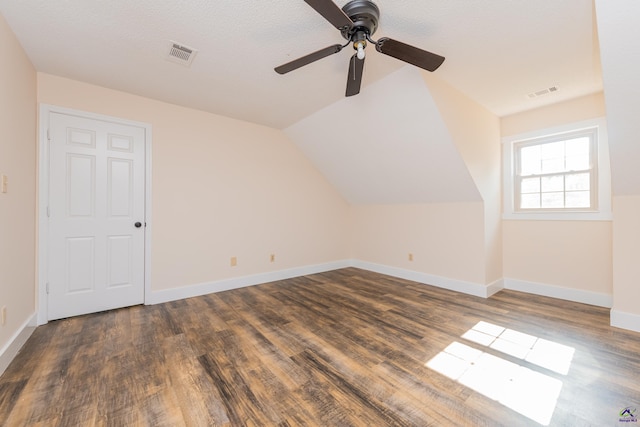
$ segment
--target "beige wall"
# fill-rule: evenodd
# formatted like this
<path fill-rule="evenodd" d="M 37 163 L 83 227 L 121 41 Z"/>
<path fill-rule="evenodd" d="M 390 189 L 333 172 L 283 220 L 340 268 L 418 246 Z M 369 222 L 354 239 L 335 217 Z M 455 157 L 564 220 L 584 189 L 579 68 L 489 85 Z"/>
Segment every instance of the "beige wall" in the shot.
<path fill-rule="evenodd" d="M 484 284 L 484 254 L 483 205 L 480 201 L 473 203 L 441 203 L 410 205 L 376 205 L 356 206 L 352 207 L 353 247 L 352 257 L 362 261 L 419 272 L 455 280 Z M 414 261 L 408 261 L 408 253 L 413 253 Z"/>
<path fill-rule="evenodd" d="M 542 221 L 506 220 L 503 225 L 504 278 L 513 279 L 612 295 L 612 226 L 610 221 Z M 502 118 L 501 125 L 503 137 L 540 130 L 569 123 L 602 117 L 605 115 L 603 94 L 599 93 L 542 108 Z"/>
<path fill-rule="evenodd" d="M 614 196 L 613 203 L 614 220 L 613 225 L 613 290 L 614 294 L 613 301 L 613 309 L 638 316 L 640 315 L 640 196 Z M 635 329 L 640 331 L 640 324 L 637 324 Z"/>
<path fill-rule="evenodd" d="M 504 276 L 513 279 L 611 295 L 612 291 L 612 265 L 611 260 L 612 240 L 612 225 L 610 221 L 514 221 L 504 221 L 503 229 L 504 235 Z"/>
<path fill-rule="evenodd" d="M 580 121 L 602 117 L 606 116 L 604 98 L 604 94 L 600 92 L 549 106 L 532 110 L 522 113 L 504 117 L 500 120 L 501 132 L 501 136 L 504 137 L 535 131 L 540 129 L 549 128 Z"/>
<path fill-rule="evenodd" d="M 0 16 L 0 130 L 0 173 L 8 176 L 8 192 L 0 195 L 0 307 L 7 307 L 7 321 L 5 326 L 0 326 L 0 350 L 4 347 L 14 335 L 35 312 L 35 226 L 36 138 L 36 72 L 1 15 Z"/>
<path fill-rule="evenodd" d="M 224 279 L 348 259 L 348 230 L 349 206 L 281 131 L 204 112 L 181 107 L 46 74 L 38 73 L 38 102 L 150 123 L 153 130 L 152 167 L 152 290 L 163 290 Z M 238 266 L 230 267 L 231 256 L 237 257 Z M 270 263 L 269 257 L 272 252 L 276 255 L 276 263 Z"/>
<path fill-rule="evenodd" d="M 450 134 L 453 142 L 463 159 L 483 199 L 484 237 L 484 252 L 485 276 L 482 283 L 489 284 L 502 278 L 501 175 L 500 122 L 499 118 L 434 75 L 427 73 L 423 73 L 424 78 Z"/>
<path fill-rule="evenodd" d="M 500 279 L 502 275 L 501 232 L 501 212 L 500 134 L 498 118 L 438 78 L 423 73 L 426 86 L 434 100 L 451 141 L 462 158 L 483 198 L 483 202 L 457 203 L 433 203 L 402 205 L 365 205 L 352 207 L 352 259 L 398 268 L 458 281 L 486 285 Z M 409 262 L 408 253 L 413 253 L 414 260 Z"/>

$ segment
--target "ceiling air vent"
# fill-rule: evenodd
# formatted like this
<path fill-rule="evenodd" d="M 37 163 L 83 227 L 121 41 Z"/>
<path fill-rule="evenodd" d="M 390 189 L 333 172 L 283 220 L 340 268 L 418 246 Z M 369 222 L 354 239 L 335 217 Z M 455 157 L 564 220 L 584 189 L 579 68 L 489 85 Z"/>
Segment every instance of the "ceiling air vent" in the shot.
<path fill-rule="evenodd" d="M 190 66 L 198 50 L 187 46 L 170 40 L 169 51 L 167 57 L 169 61 L 181 64 L 188 67 Z"/>
<path fill-rule="evenodd" d="M 559 90 L 557 86 L 553 86 L 548 88 L 547 88 L 536 91 L 528 94 L 527 97 L 531 99 L 535 98 L 552 93 L 553 93 Z"/>

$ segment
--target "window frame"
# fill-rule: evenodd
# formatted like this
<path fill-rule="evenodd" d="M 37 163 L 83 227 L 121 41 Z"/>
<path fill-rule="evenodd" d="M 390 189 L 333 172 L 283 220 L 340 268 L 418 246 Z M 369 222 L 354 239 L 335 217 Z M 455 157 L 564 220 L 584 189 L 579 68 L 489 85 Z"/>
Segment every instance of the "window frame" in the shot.
<path fill-rule="evenodd" d="M 569 124 L 503 138 L 503 219 L 512 219 L 571 220 L 611 220 L 611 185 L 606 122 L 604 118 L 600 118 Z M 518 169 L 520 165 L 520 150 L 524 147 L 572 139 L 581 136 L 590 136 L 590 163 L 589 167 L 591 207 L 587 208 L 537 208 L 523 209 L 519 208 L 520 200 L 519 184 L 522 179 Z M 532 176 L 564 175 L 577 172 L 562 172 L 536 175 Z"/>
<path fill-rule="evenodd" d="M 544 136 L 526 140 L 513 142 L 514 170 L 514 183 L 513 187 L 514 195 L 514 212 L 567 212 L 571 211 L 584 212 L 598 212 L 598 199 L 597 195 L 598 185 L 597 174 L 598 168 L 597 143 L 597 128 L 594 127 L 586 129 L 548 136 Z M 580 208 L 576 207 L 550 208 L 522 208 L 520 203 L 522 198 L 521 183 L 524 178 L 539 177 L 564 176 L 576 173 L 589 173 L 590 191 L 590 200 L 589 207 Z M 582 137 L 589 137 L 589 164 L 586 169 L 576 170 L 565 170 L 558 172 L 551 172 L 527 175 L 522 175 L 521 167 L 522 149 L 527 147 L 538 146 L 551 143 L 576 139 Z M 566 195 L 566 187 L 562 192 Z M 541 188 L 540 195 L 544 194 Z"/>

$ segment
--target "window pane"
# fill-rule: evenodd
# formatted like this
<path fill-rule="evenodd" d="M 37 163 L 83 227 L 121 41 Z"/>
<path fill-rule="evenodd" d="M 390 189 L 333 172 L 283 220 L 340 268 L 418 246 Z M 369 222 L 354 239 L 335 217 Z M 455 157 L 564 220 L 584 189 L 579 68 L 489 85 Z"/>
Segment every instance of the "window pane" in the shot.
<path fill-rule="evenodd" d="M 541 149 L 541 155 L 542 159 L 546 159 L 563 158 L 564 156 L 564 141 L 557 141 L 559 142 L 548 143 L 540 145 Z"/>
<path fill-rule="evenodd" d="M 588 137 L 582 137 L 578 138 L 572 139 L 566 141 L 566 157 L 573 157 L 575 156 L 580 157 L 584 156 L 588 157 L 590 150 L 590 141 Z"/>
<path fill-rule="evenodd" d="M 557 142 L 542 144 L 541 146 L 542 173 L 562 172 L 565 168 L 565 162 L 564 141 L 559 141 Z"/>
<path fill-rule="evenodd" d="M 564 176 L 549 176 L 547 177 L 542 177 L 541 181 L 542 188 L 542 192 L 546 192 L 563 191 L 564 189 Z"/>
<path fill-rule="evenodd" d="M 522 194 L 521 197 L 520 209 L 533 209 L 540 208 L 540 196 L 537 192 L 536 194 Z"/>
<path fill-rule="evenodd" d="M 539 193 L 540 191 L 540 178 L 536 177 L 534 178 L 523 178 L 521 181 L 521 193 Z"/>
<path fill-rule="evenodd" d="M 590 173 L 581 173 L 579 174 L 570 174 L 566 175 L 566 191 L 579 190 L 590 190 Z"/>
<path fill-rule="evenodd" d="M 564 208 L 564 192 L 555 192 L 553 193 L 542 193 L 542 208 Z"/>
<path fill-rule="evenodd" d="M 523 147 L 520 151 L 520 171 L 521 175 L 527 175 L 536 174 L 540 173 L 541 169 L 541 165 L 540 146 L 532 146 L 530 147 Z"/>
<path fill-rule="evenodd" d="M 565 141 L 566 163 L 566 171 L 575 170 L 584 170 L 590 167 L 590 137 L 580 137 L 578 138 L 572 139 Z"/>
<path fill-rule="evenodd" d="M 590 159 L 588 155 L 581 156 L 577 156 L 567 157 L 566 162 L 566 171 L 577 170 L 584 170 L 589 169 L 590 165 Z"/>
<path fill-rule="evenodd" d="M 566 208 L 590 208 L 590 191 L 572 191 L 566 193 Z"/>
<path fill-rule="evenodd" d="M 560 158 L 542 159 L 542 173 L 551 173 L 562 172 L 565 170 L 564 165 L 564 158 Z"/>

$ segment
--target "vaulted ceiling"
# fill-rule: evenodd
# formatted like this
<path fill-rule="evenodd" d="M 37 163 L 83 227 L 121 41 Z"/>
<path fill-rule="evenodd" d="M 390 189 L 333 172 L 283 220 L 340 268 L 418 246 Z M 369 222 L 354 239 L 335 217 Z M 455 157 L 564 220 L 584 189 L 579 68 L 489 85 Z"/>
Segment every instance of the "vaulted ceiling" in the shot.
<path fill-rule="evenodd" d="M 367 50 L 362 92 L 354 98 L 344 98 L 350 48 L 285 75 L 275 74 L 274 67 L 324 47 L 344 42 L 338 31 L 302 0 L 277 1 L 143 0 L 0 0 L 0 10 L 37 70 L 39 71 L 284 130 L 347 199 L 356 203 L 404 203 L 455 199 L 476 200 L 479 196 L 451 142 L 427 90 L 416 74 L 426 72 L 375 51 L 372 45 Z M 640 71 L 639 28 L 631 17 L 640 15 L 640 6 L 636 0 L 482 0 L 375 0 L 381 11 L 380 26 L 373 38 L 390 37 L 447 57 L 443 65 L 433 74 L 482 107 L 500 117 L 605 90 L 609 127 L 614 194 L 640 194 L 640 181 L 636 166 L 640 160 L 640 121 L 634 118 L 640 106 L 636 79 Z M 198 49 L 190 67 L 168 60 L 171 41 Z M 453 177 L 446 189 L 435 186 L 432 173 L 440 168 Z M 334 123 L 350 131 L 335 135 Z M 539 96 L 531 96 L 552 87 L 558 90 Z M 420 106 L 421 121 L 412 106 Z M 340 8 L 348 0 L 334 0 Z"/>
<path fill-rule="evenodd" d="M 303 119 L 285 130 L 307 156 L 351 204 L 394 204 L 444 202 L 479 201 L 480 195 L 468 170 L 458 152 L 434 100 L 418 70 L 412 67 L 405 67 L 375 83 L 358 96 L 345 98 Z M 384 103 L 377 103 L 375 99 L 385 99 Z"/>
<path fill-rule="evenodd" d="M 348 60 L 352 52 L 351 48 L 285 75 L 275 74 L 274 67 L 311 52 L 344 41 L 337 30 L 302 0 L 278 1 L 237 0 L 231 1 L 192 0 L 0 0 L 0 11 L 14 31 L 37 70 L 102 86 L 278 128 L 285 128 L 344 97 Z M 602 90 L 597 38 L 594 25 L 594 13 L 591 0 L 485 0 L 481 1 L 445 0 L 376 0 L 381 12 L 379 28 L 374 38 L 387 36 L 445 56 L 446 61 L 436 74 L 498 117 Z M 404 66 L 402 62 L 378 53 L 371 45 L 367 50 L 363 89 Z M 171 40 L 199 50 L 189 68 L 166 60 Z M 527 95 L 554 86 L 558 92 L 534 98 Z M 369 99 L 370 103 L 383 104 L 385 99 Z M 347 1 L 337 0 L 341 8 Z"/>

